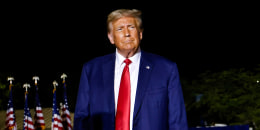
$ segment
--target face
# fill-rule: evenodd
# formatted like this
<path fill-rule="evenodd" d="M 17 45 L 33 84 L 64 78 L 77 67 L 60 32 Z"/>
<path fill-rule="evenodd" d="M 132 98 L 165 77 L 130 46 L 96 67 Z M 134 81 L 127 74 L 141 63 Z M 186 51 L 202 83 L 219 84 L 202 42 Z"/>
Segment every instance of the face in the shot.
<path fill-rule="evenodd" d="M 112 30 L 108 33 L 108 37 L 112 45 L 113 43 L 117 48 L 119 53 L 124 56 L 126 57 L 130 57 L 136 53 L 139 47 L 141 39 L 142 39 L 142 32 L 138 30 L 137 24 L 135 19 L 131 17 L 123 17 L 112 23 Z"/>

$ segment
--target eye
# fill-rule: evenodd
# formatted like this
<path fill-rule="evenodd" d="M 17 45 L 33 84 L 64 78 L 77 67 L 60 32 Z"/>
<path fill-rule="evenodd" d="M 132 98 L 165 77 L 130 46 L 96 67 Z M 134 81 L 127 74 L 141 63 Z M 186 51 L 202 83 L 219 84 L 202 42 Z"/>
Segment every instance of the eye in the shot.
<path fill-rule="evenodd" d="M 137 28 L 133 25 L 128 27 L 130 28 L 129 29 L 133 30 L 133 29 Z"/>
<path fill-rule="evenodd" d="M 136 27 L 134 26 L 130 26 L 130 28 L 134 29 Z"/>
<path fill-rule="evenodd" d="M 123 29 L 121 28 L 117 28 L 116 31 L 121 31 Z"/>

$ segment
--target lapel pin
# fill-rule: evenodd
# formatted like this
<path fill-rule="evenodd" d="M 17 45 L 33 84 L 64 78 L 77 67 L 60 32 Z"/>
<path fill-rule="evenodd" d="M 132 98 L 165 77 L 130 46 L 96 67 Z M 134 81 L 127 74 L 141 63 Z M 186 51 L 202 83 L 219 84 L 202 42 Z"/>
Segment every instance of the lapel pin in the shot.
<path fill-rule="evenodd" d="M 150 69 L 150 66 L 146 66 L 146 69 Z"/>

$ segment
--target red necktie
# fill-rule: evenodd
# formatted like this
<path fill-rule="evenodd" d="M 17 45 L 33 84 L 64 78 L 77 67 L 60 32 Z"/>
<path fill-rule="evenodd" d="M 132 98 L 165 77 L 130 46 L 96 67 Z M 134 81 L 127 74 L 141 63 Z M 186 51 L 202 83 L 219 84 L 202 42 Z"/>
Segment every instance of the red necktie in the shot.
<path fill-rule="evenodd" d="M 126 64 L 122 73 L 121 81 L 119 91 L 118 101 L 117 108 L 116 119 L 115 126 L 115 130 L 129 130 L 130 128 L 130 83 L 129 66 L 128 66 L 131 62 L 131 60 L 127 59 L 124 60 L 125 64 Z"/>

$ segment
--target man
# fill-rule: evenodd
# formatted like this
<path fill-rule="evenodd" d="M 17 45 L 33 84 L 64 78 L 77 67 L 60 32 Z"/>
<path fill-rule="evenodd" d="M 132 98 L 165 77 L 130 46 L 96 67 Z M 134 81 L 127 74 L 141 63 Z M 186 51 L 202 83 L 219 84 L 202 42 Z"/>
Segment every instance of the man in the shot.
<path fill-rule="evenodd" d="M 134 9 L 121 9 L 111 12 L 108 16 L 107 22 L 108 36 L 111 44 L 115 45 L 116 49 L 115 53 L 99 57 L 96 58 L 84 64 L 81 76 L 74 118 L 74 130 L 91 129 L 114 130 L 120 129 L 125 130 L 124 126 L 129 130 L 188 130 L 185 107 L 177 66 L 176 63 L 157 55 L 146 52 L 141 50 L 140 45 L 143 36 L 143 32 L 141 15 L 141 11 Z M 126 85 L 131 87 L 121 95 L 121 87 L 120 82 L 124 81 L 125 82 L 124 89 Z M 121 79 L 126 73 L 128 74 L 128 80 Z M 129 102 L 128 106 L 121 107 L 121 103 L 125 104 Z M 125 119 L 119 119 L 122 115 L 126 115 Z M 125 58 L 126 60 L 131 62 L 127 63 L 124 63 Z M 129 100 L 127 96 L 125 96 L 130 93 Z M 122 101 L 126 99 L 129 101 Z"/>

